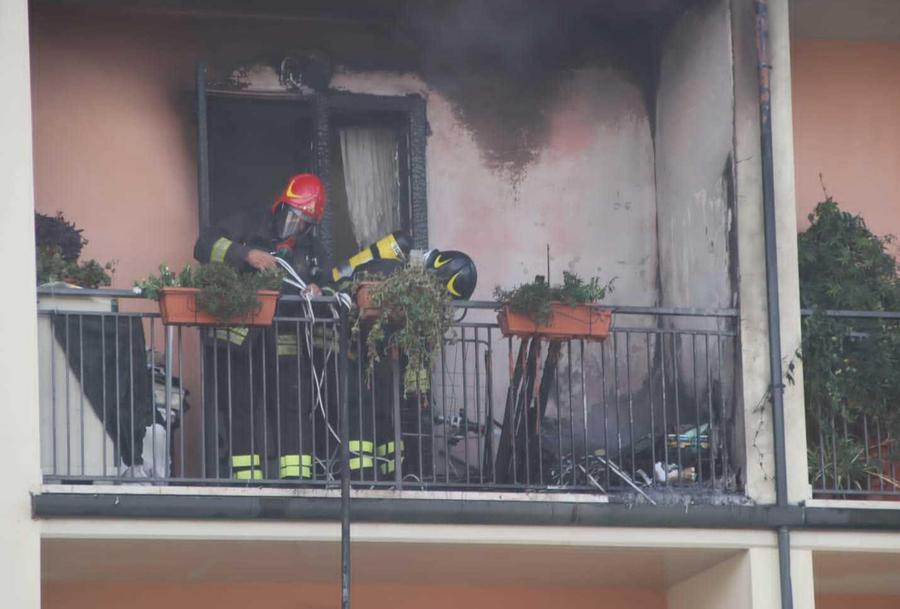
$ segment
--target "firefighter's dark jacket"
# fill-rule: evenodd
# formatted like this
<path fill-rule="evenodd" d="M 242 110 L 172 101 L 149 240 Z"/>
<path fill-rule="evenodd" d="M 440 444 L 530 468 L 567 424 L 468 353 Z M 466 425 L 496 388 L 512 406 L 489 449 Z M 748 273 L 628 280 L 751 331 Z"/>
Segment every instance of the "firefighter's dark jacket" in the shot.
<path fill-rule="evenodd" d="M 202 231 L 194 247 L 194 257 L 201 263 L 224 262 L 241 271 L 251 271 L 252 267 L 245 260 L 250 249 L 259 249 L 270 253 L 284 250 L 284 241 L 275 235 L 272 216 L 268 208 L 263 207 L 230 216 Z M 292 238 L 292 253 L 286 257 L 303 280 L 321 285 L 328 282 L 328 274 L 332 265 L 321 242 L 311 229 Z"/>

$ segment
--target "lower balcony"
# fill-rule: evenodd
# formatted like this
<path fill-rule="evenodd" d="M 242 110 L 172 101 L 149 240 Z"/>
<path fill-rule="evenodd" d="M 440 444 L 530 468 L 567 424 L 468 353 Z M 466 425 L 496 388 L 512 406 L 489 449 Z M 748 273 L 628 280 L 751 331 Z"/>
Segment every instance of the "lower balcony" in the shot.
<path fill-rule="evenodd" d="M 164 326 L 150 303 L 124 291 L 43 291 L 39 302 L 42 458 L 45 485 L 78 493 L 77 485 L 185 486 L 325 490 L 339 487 L 341 477 L 340 388 L 346 378 L 348 390 L 350 473 L 354 489 L 499 493 L 508 498 L 575 493 L 601 501 L 669 502 L 686 494 L 701 498 L 739 493 L 735 453 L 738 407 L 735 381 L 735 312 L 616 307 L 609 338 L 596 342 L 503 338 L 496 323 L 495 303 L 469 303 L 457 309 L 457 320 L 430 368 L 414 374 L 401 353 L 368 367 L 362 338 L 356 334 L 349 343 L 349 365 L 341 366 L 339 335 L 341 320 L 334 305 L 326 300 L 294 316 L 278 316 L 270 328 Z"/>

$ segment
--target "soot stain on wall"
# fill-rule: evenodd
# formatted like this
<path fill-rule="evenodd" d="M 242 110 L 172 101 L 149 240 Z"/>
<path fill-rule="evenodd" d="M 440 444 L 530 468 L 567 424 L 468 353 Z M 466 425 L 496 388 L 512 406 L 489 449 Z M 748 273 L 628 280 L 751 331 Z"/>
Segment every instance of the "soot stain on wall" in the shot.
<path fill-rule="evenodd" d="M 551 115 L 574 69 L 592 66 L 616 68 L 634 81 L 645 97 L 645 109 L 652 127 L 658 66 L 658 37 L 676 8 L 687 3 L 668 0 L 640 2 L 617 0 L 573 0 L 563 5 L 532 0 L 495 0 L 489 3 L 474 0 L 453 3 L 419 2 L 409 15 L 407 25 L 410 36 L 417 45 L 421 71 L 426 81 L 449 100 L 459 121 L 470 129 L 489 168 L 507 173 L 515 185 L 536 159 L 549 138 Z"/>
<path fill-rule="evenodd" d="M 333 29 L 304 26 L 296 34 L 307 46 L 325 51 L 339 67 L 366 72 L 379 70 L 418 73 L 426 84 L 448 100 L 458 121 L 471 132 L 488 167 L 509 177 L 515 187 L 549 141 L 551 118 L 575 70 L 590 67 L 615 69 L 634 82 L 644 96 L 644 112 L 654 130 L 661 36 L 677 14 L 707 0 L 568 0 L 563 4 L 536 0 L 460 0 L 452 3 L 438 0 L 393 1 L 391 17 L 378 27 L 337 26 Z M 285 54 L 276 50 L 266 61 L 276 68 Z"/>

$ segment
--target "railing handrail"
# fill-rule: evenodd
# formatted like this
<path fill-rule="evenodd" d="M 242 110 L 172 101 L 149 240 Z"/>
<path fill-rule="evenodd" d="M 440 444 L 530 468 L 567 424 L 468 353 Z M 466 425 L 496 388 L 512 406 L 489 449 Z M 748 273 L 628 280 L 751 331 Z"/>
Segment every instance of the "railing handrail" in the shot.
<path fill-rule="evenodd" d="M 686 307 L 662 307 L 623 305 L 604 305 L 614 313 L 629 315 L 648 315 L 693 317 L 736 318 L 739 314 L 739 310 L 734 308 L 713 309 Z M 40 296 L 105 297 L 114 298 L 144 299 L 143 294 L 134 290 L 110 288 L 88 288 L 39 286 L 36 293 Z M 498 301 L 471 300 L 452 303 L 455 308 L 477 310 L 498 310 L 502 305 Z M 336 302 L 335 298 L 330 296 L 312 297 L 312 302 L 332 303 Z M 279 298 L 286 302 L 299 302 L 303 299 L 299 296 L 284 295 Z"/>
<path fill-rule="evenodd" d="M 872 319 L 896 319 L 900 320 L 900 311 L 882 311 L 860 310 L 839 310 L 823 309 L 805 308 L 800 310 L 803 317 L 808 317 L 814 314 L 819 313 L 823 314 L 828 317 L 841 318 Z"/>

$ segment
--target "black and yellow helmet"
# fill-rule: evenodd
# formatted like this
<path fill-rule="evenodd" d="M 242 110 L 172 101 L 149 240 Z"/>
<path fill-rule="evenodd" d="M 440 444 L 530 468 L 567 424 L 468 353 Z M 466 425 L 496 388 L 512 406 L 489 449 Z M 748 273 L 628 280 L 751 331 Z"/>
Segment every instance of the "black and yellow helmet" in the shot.
<path fill-rule="evenodd" d="M 468 300 L 474 292 L 477 282 L 477 269 L 471 258 L 463 252 L 451 250 L 442 251 L 434 249 L 426 253 L 424 266 L 426 270 L 433 273 L 444 285 L 454 300 Z"/>

